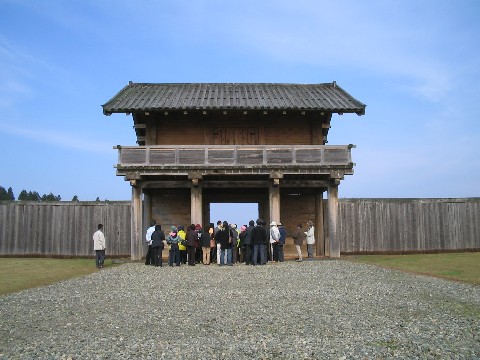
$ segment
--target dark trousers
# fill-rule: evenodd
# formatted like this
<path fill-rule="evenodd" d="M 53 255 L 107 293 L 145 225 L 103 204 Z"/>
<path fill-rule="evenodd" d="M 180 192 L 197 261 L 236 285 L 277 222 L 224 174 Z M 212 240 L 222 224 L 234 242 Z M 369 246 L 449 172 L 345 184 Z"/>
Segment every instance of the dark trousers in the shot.
<path fill-rule="evenodd" d="M 247 245 L 246 243 L 245 247 L 245 251 L 244 262 L 248 265 L 252 264 L 252 245 Z"/>
<path fill-rule="evenodd" d="M 194 266 L 196 261 L 195 262 L 196 248 L 195 246 L 187 246 L 187 253 L 188 261 L 188 265 Z"/>
<path fill-rule="evenodd" d="M 179 253 L 180 251 L 180 256 L 181 262 L 182 264 L 186 264 L 187 262 L 187 251 L 186 249 L 184 250 L 180 250 Z"/>
<path fill-rule="evenodd" d="M 105 258 L 105 250 L 95 250 L 96 254 L 96 267 L 98 268 L 103 267 L 104 262 Z"/>
<path fill-rule="evenodd" d="M 259 265 L 257 264 L 263 265 L 267 262 L 266 261 L 265 257 L 266 253 L 265 245 L 263 244 L 259 245 L 255 244 L 254 246 L 253 244 L 253 252 L 252 261 L 253 265 Z"/>
<path fill-rule="evenodd" d="M 179 244 L 172 244 L 171 247 L 169 255 L 169 265 L 172 266 L 175 262 L 176 266 L 180 266 L 180 251 L 178 245 Z"/>
<path fill-rule="evenodd" d="M 278 243 L 274 243 L 272 244 L 273 252 L 273 261 L 279 261 L 279 245 Z"/>
<path fill-rule="evenodd" d="M 278 244 L 278 261 L 283 262 L 284 260 L 284 244 Z"/>
<path fill-rule="evenodd" d="M 155 266 L 162 266 L 162 259 L 161 248 L 159 247 L 152 247 L 151 250 L 151 264 Z"/>
<path fill-rule="evenodd" d="M 238 249 L 236 245 L 234 243 L 232 246 L 232 263 L 235 264 L 237 263 L 238 259 Z"/>
<path fill-rule="evenodd" d="M 152 258 L 153 260 L 152 253 L 152 246 L 150 245 L 149 244 L 148 249 L 146 256 L 145 265 L 149 265 L 153 264 Z"/>

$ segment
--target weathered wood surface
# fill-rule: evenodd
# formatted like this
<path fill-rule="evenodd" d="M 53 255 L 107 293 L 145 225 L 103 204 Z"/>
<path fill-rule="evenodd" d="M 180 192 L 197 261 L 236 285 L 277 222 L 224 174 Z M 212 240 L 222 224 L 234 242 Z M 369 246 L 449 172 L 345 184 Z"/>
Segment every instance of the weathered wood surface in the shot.
<path fill-rule="evenodd" d="M 99 223 L 103 223 L 107 244 L 107 256 L 121 257 L 130 255 L 131 202 L 110 202 L 106 203 L 86 202 L 57 202 L 48 203 L 26 202 L 0 202 L 0 255 L 17 256 L 58 256 L 73 257 L 94 256 L 92 235 L 96 230 Z"/>
<path fill-rule="evenodd" d="M 341 248 L 342 253 L 392 253 L 467 250 L 480 249 L 480 198 L 467 198 L 463 199 L 343 199 L 339 201 L 340 228 L 337 236 L 340 236 Z"/>
<path fill-rule="evenodd" d="M 183 166 L 202 165 L 206 166 L 217 165 L 292 165 L 299 166 L 303 165 L 328 166 L 353 166 L 351 155 L 351 145 L 328 146 L 324 145 L 270 145 L 232 146 L 210 145 L 206 146 L 196 145 L 173 145 L 171 146 L 140 146 L 118 147 L 118 167 L 127 166 Z"/>
<path fill-rule="evenodd" d="M 337 234 L 342 254 L 370 253 L 434 252 L 439 251 L 480 250 L 480 198 L 463 199 L 339 199 L 338 227 Z M 67 203 L 0 202 L 0 256 L 94 256 L 92 236 L 98 223 L 104 223 L 107 242 L 107 256 L 129 257 L 131 249 L 131 201 L 120 202 L 92 203 L 83 202 Z M 167 232 L 170 224 L 190 224 L 190 197 L 188 189 L 151 191 L 152 206 L 151 213 Z M 315 195 L 301 193 L 288 196 L 282 193 L 280 201 L 280 219 L 286 226 L 289 233 L 293 232 L 295 225 L 315 218 Z M 268 197 L 260 203 L 261 217 L 268 212 Z M 323 214 L 327 217 L 327 200 L 323 199 Z M 328 226 L 324 226 L 326 247 L 328 244 Z M 208 199 L 217 202 L 217 198 L 207 195 Z M 254 198 L 247 201 L 255 202 Z"/>

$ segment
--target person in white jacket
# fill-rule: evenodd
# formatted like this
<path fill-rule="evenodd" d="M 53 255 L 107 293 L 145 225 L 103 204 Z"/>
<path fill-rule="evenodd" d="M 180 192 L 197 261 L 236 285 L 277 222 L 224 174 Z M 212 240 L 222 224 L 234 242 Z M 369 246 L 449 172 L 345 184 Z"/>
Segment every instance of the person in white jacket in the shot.
<path fill-rule="evenodd" d="M 93 234 L 94 248 L 94 249 L 96 253 L 96 267 L 99 268 L 103 268 L 104 264 L 105 256 L 106 242 L 105 237 L 102 230 L 103 230 L 103 226 L 102 224 L 98 224 L 97 231 Z"/>
<path fill-rule="evenodd" d="M 308 221 L 307 223 L 308 227 L 307 231 L 305 233 L 306 237 L 307 249 L 308 258 L 312 258 L 315 256 L 313 255 L 315 242 L 314 234 L 314 230 L 315 230 L 312 222 Z"/>
<path fill-rule="evenodd" d="M 280 234 L 276 221 L 272 221 L 270 224 L 271 228 L 270 229 L 270 248 L 271 260 L 277 262 L 278 262 L 279 258 L 279 246 Z"/>

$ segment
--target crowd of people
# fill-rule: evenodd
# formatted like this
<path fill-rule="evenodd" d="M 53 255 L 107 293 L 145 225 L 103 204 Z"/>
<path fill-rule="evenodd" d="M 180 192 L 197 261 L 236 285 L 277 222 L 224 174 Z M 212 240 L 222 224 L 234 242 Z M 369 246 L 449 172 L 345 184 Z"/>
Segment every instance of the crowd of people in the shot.
<path fill-rule="evenodd" d="M 173 266 L 202 264 L 207 265 L 215 263 L 221 266 L 232 266 L 236 263 L 242 263 L 248 265 L 265 265 L 268 261 L 277 262 L 284 262 L 284 247 L 287 234 L 285 227 L 280 223 L 272 221 L 268 229 L 265 220 L 257 219 L 255 223 L 252 219 L 248 225 L 242 225 L 239 230 L 236 224 L 230 224 L 226 221 L 218 221 L 215 227 L 213 223 L 207 224 L 203 227 L 199 224 L 190 224 L 185 231 L 185 226 L 172 226 L 166 233 L 153 219 L 146 233 L 145 240 L 148 246 L 145 265 L 163 266 L 162 253 L 164 249 L 168 247 L 168 265 Z M 307 249 L 308 257 L 313 257 L 314 233 L 313 223 L 309 221 L 307 232 L 302 231 L 302 224 L 298 224 L 297 228 L 292 235 L 297 253 L 297 261 L 303 261 L 301 247 L 305 239 L 307 240 Z"/>

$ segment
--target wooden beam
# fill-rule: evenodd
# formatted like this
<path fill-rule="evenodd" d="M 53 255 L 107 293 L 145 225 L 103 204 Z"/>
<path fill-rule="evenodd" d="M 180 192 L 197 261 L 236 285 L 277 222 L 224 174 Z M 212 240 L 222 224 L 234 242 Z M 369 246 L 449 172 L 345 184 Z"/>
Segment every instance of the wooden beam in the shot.
<path fill-rule="evenodd" d="M 207 180 L 202 183 L 203 188 L 267 188 L 269 185 L 269 181 L 266 180 L 262 181 L 261 180 L 257 181 L 209 181 Z"/>

